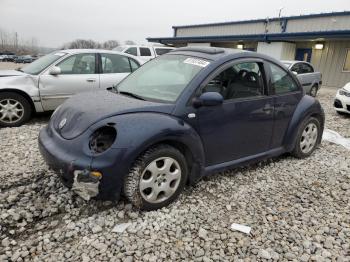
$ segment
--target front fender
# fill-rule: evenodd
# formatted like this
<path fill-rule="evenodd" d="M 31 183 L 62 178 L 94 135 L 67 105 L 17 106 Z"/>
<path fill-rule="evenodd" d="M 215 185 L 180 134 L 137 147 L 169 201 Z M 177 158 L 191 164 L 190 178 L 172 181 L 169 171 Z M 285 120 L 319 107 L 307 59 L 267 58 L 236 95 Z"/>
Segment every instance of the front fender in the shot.
<path fill-rule="evenodd" d="M 190 182 L 195 182 L 201 175 L 204 169 L 205 158 L 204 155 L 204 151 L 200 137 L 194 129 L 188 124 L 182 120 L 173 116 L 160 113 L 147 112 L 143 113 L 132 113 L 115 116 L 104 120 L 90 127 L 90 129 L 94 130 L 103 125 L 110 123 L 114 123 L 117 130 L 117 139 L 111 148 L 118 149 L 123 149 L 123 164 L 117 168 L 124 168 L 123 173 L 126 174 L 129 170 L 137 158 L 145 151 L 152 146 L 161 143 L 172 143 L 180 144 L 190 152 L 192 163 L 192 171 L 190 177 Z"/>
<path fill-rule="evenodd" d="M 318 100 L 308 95 L 304 95 L 297 106 L 294 112 L 292 119 L 289 124 L 287 131 L 284 138 L 284 143 L 286 151 L 289 152 L 293 150 L 296 142 L 297 136 L 298 131 L 301 123 L 306 119 L 314 115 L 318 116 L 321 123 L 321 134 L 320 139 L 322 136 L 324 125 L 324 118 L 325 120 L 324 112 Z"/>

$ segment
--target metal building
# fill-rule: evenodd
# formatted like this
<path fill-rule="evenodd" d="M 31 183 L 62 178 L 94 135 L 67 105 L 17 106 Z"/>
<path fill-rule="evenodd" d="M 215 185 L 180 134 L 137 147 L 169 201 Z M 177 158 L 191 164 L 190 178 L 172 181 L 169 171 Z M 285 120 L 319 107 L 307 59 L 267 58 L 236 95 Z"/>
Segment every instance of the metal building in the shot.
<path fill-rule="evenodd" d="M 179 26 L 173 26 L 174 37 L 147 38 L 148 41 L 177 46 L 196 45 L 201 45 L 234 48 L 239 48 L 264 53 L 282 60 L 303 60 L 311 62 L 317 70 L 323 74 L 323 85 L 334 87 L 339 87 L 350 81 L 350 11 L 338 12 L 263 19 L 217 23 Z"/>

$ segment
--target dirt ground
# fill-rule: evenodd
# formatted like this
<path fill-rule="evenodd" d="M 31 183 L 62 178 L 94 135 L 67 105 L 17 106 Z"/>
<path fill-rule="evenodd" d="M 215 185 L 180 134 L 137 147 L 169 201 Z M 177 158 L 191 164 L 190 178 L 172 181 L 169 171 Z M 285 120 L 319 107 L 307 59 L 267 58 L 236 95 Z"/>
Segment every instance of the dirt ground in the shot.
<path fill-rule="evenodd" d="M 24 66 L 22 65 L 24 64 L 18 64 L 11 62 L 0 62 L 0 70 L 5 70 L 16 69 Z"/>

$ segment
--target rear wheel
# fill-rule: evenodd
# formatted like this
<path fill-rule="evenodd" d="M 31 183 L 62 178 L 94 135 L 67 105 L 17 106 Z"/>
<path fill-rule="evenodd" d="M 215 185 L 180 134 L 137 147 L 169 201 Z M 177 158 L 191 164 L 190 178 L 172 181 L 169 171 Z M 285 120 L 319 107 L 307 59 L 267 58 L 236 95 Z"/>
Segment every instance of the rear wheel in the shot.
<path fill-rule="evenodd" d="M 313 85 L 310 90 L 310 94 L 311 96 L 316 97 L 318 90 L 318 86 L 317 85 Z"/>
<path fill-rule="evenodd" d="M 16 93 L 8 92 L 0 93 L 0 127 L 15 127 L 19 126 L 23 124 L 29 120 L 31 116 L 32 110 L 31 106 L 28 100 L 21 95 Z"/>
<path fill-rule="evenodd" d="M 294 150 L 293 149 L 292 153 L 295 157 L 302 158 L 308 157 L 314 151 L 317 146 L 320 139 L 321 132 L 319 120 L 313 117 L 310 118 L 305 120 L 301 125 L 298 132 L 297 139 Z"/>
<path fill-rule="evenodd" d="M 168 205 L 176 199 L 183 189 L 187 180 L 188 170 L 186 161 L 182 153 L 173 147 L 166 145 L 160 145 L 146 151 L 134 164 L 128 175 L 125 177 L 123 192 L 127 199 L 136 207 L 143 210 L 153 210 L 161 208 Z"/>

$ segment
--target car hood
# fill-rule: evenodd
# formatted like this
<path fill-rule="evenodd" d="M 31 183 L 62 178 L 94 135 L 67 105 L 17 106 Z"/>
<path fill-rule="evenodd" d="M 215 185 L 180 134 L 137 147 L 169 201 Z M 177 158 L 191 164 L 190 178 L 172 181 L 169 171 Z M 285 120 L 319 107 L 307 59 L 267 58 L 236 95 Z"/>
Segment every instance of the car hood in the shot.
<path fill-rule="evenodd" d="M 14 70 L 0 70 L 0 77 L 6 77 L 19 76 L 28 75 L 25 73 L 20 71 Z"/>
<path fill-rule="evenodd" d="M 343 88 L 344 89 L 349 92 L 350 92 L 350 82 L 346 84 Z"/>
<path fill-rule="evenodd" d="M 107 91 L 99 91 L 95 92 L 87 92 L 76 95 L 64 102 L 54 113 L 50 123 L 57 132 L 65 139 L 72 139 L 80 135 L 92 125 L 103 119 L 118 115 L 131 113 L 144 112 L 157 112 L 169 114 L 173 111 L 175 105 L 169 104 L 159 103 L 141 100 L 114 93 Z"/>

